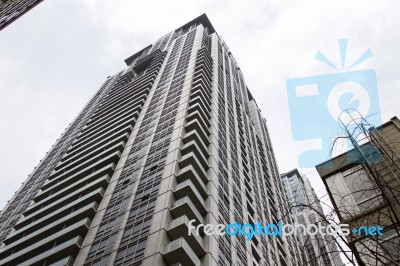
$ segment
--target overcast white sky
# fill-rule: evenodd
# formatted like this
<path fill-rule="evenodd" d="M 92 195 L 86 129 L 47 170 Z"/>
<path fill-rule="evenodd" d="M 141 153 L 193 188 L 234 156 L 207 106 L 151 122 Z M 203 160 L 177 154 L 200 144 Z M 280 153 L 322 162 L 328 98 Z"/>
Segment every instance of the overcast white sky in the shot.
<path fill-rule="evenodd" d="M 399 94 L 400 3 L 396 0 L 355 1 L 345 0 L 284 1 L 280 0 L 242 1 L 195 1 L 183 0 L 179 1 L 67 0 L 50 1 L 46 0 L 5 29 L 0 34 L 0 210 L 4 206 L 68 125 L 74 118 L 108 75 L 114 74 L 125 67 L 123 60 L 167 33 L 203 13 L 207 14 L 219 35 L 224 39 L 244 73 L 247 84 L 267 120 L 280 170 L 284 172 L 297 167 L 297 157 L 303 148 L 292 139 L 285 83 L 288 78 L 336 73 L 313 58 L 319 49 L 336 63 L 341 62 L 336 39 L 349 38 L 349 58 L 353 60 L 369 47 L 374 55 L 356 69 L 375 69 L 377 74 L 382 118 L 383 122 L 395 115 L 400 115 Z M 321 195 L 323 186 L 314 169 L 299 169 L 304 173 L 308 174 L 313 185 Z"/>

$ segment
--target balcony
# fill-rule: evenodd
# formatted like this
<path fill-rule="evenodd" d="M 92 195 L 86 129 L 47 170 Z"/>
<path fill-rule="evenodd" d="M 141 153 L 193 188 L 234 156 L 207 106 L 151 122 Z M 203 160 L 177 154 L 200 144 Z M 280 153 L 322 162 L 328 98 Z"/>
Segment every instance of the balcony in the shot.
<path fill-rule="evenodd" d="M 204 47 L 200 49 L 197 56 L 196 65 L 196 72 L 198 69 L 202 69 L 205 71 L 211 76 L 212 74 L 211 69 L 210 71 L 212 64 L 212 60 L 211 56 L 207 50 Z"/>
<path fill-rule="evenodd" d="M 59 179 L 48 181 L 50 180 L 45 181 L 41 188 L 41 192 L 37 194 L 34 200 L 37 201 L 41 200 L 50 195 L 50 189 L 52 194 L 53 192 L 61 190 L 70 185 L 76 182 L 85 178 L 89 178 L 88 181 L 94 179 L 98 178 L 99 175 L 112 175 L 116 166 L 113 162 L 108 164 L 100 167 L 94 171 L 90 173 L 86 172 L 81 173 L 81 172 L 72 175 L 64 179 L 60 180 Z"/>
<path fill-rule="evenodd" d="M 124 92 L 121 92 L 116 95 L 102 102 L 101 103 L 97 110 L 96 109 L 95 115 L 97 115 L 104 112 L 108 112 L 105 110 L 113 110 L 118 107 L 126 103 L 131 101 L 132 97 L 133 96 L 129 97 L 121 97 L 119 96 L 123 96 Z M 144 95 L 147 97 L 151 87 L 150 82 L 146 84 L 141 84 L 136 87 L 135 94 L 134 98 L 138 98 Z M 152 78 L 154 77 L 150 77 L 148 78 Z M 133 84 L 129 85 L 132 86 Z M 150 81 L 153 82 L 153 80 Z"/>
<path fill-rule="evenodd" d="M 123 85 L 122 90 L 116 91 L 112 96 L 111 94 L 106 96 L 103 100 L 100 105 L 99 110 L 101 110 L 100 108 L 105 109 L 109 109 L 106 107 L 111 107 L 109 106 L 115 107 L 116 104 L 122 104 L 120 103 L 127 99 L 131 99 L 135 97 L 139 97 L 144 95 L 148 96 L 149 90 L 150 85 L 154 80 L 155 75 L 150 75 L 152 76 L 146 76 L 141 80 L 138 79 L 134 82 L 137 84 L 129 84 L 128 86 L 124 86 Z"/>
<path fill-rule="evenodd" d="M 209 88 L 212 81 L 211 74 L 211 73 L 204 64 L 203 64 L 196 66 L 196 71 L 194 75 L 194 76 L 193 80 L 202 79 L 204 82 Z"/>
<path fill-rule="evenodd" d="M 43 227 L 29 235 L 23 237 L 17 241 L 7 245 L 0 250 L 0 257 L 3 258 L 6 256 L 9 256 L 16 252 L 21 250 L 28 249 L 38 243 L 44 239 L 60 236 L 58 232 L 64 231 L 71 235 L 75 232 L 84 234 L 86 232 L 82 226 L 85 225 L 89 226 L 91 222 L 91 218 L 85 218 L 79 219 L 68 220 L 68 223 L 65 221 L 57 221 L 49 225 Z M 65 228 L 69 227 L 69 231 Z M 69 226 L 66 226 L 67 223 Z"/>
<path fill-rule="evenodd" d="M 87 130 L 91 130 L 95 129 L 100 128 L 112 122 L 113 121 L 118 120 L 121 118 L 126 117 L 132 115 L 135 111 L 135 110 L 140 112 L 140 109 L 143 107 L 140 105 L 133 109 L 131 105 L 127 110 L 123 110 L 110 116 L 109 115 L 101 116 L 96 120 L 89 120 L 84 130 L 82 130 L 82 133 Z"/>
<path fill-rule="evenodd" d="M 66 266 L 72 266 L 75 260 L 73 256 L 68 256 L 64 258 L 55 262 L 49 266 L 55 266 L 59 265 Z"/>
<path fill-rule="evenodd" d="M 83 175 L 89 174 L 93 172 L 95 168 L 103 167 L 109 163 L 117 163 L 120 157 L 121 157 L 121 153 L 120 151 L 116 151 L 105 157 L 101 158 L 95 158 L 89 162 L 85 162 L 67 171 L 60 173 L 62 172 L 53 172 L 48 178 L 48 180 L 53 181 L 57 180 L 59 181 L 63 179 L 63 177 L 66 178 L 69 176 L 74 175 L 79 173 Z M 47 182 L 46 185 L 48 184 Z"/>
<path fill-rule="evenodd" d="M 189 105 L 192 106 L 195 104 L 197 104 L 201 105 L 204 110 L 208 112 L 211 112 L 211 106 L 207 103 L 204 100 L 200 95 L 198 95 L 194 97 L 192 95 L 190 98 Z"/>
<path fill-rule="evenodd" d="M 202 104 L 198 102 L 194 103 L 191 103 L 188 109 L 188 114 L 193 113 L 196 111 L 198 111 L 200 115 L 201 115 L 203 119 L 207 124 L 207 126 L 210 126 L 209 119 L 210 121 L 211 116 L 206 108 L 204 108 Z"/>
<path fill-rule="evenodd" d="M 208 146 L 203 140 L 197 132 L 198 131 L 189 131 L 191 132 L 187 132 L 182 139 L 183 143 L 185 144 L 189 142 L 194 141 L 201 147 L 204 152 L 208 154 Z M 209 157 L 207 156 L 206 156 L 207 158 Z"/>
<path fill-rule="evenodd" d="M 58 208 L 50 212 L 48 211 L 49 207 L 44 208 L 20 220 L 15 224 L 14 228 L 19 229 L 24 227 L 40 219 L 49 215 L 56 214 L 54 213 L 60 214 L 61 211 L 71 211 L 80 207 L 82 207 L 90 203 L 96 202 L 100 202 L 104 194 L 104 189 L 100 188 L 66 205 L 62 205 Z M 64 215 L 68 215 L 65 212 Z"/>
<path fill-rule="evenodd" d="M 201 138 L 203 142 L 207 145 L 211 144 L 210 143 L 208 138 L 209 134 L 209 131 L 205 131 L 203 127 L 201 127 L 197 120 L 192 120 L 194 121 L 187 122 L 185 126 L 186 133 L 187 132 L 196 131 L 197 133 Z"/>
<path fill-rule="evenodd" d="M 104 165 L 108 163 L 109 162 L 118 162 L 118 161 L 121 156 L 122 152 L 118 150 L 111 153 L 98 155 L 90 160 L 82 162 L 79 164 L 70 169 L 63 171 L 53 171 L 48 178 L 50 180 L 56 179 L 60 179 L 63 177 L 69 176 L 74 174 L 78 172 L 86 171 L 93 172 L 93 170 L 91 171 L 96 165 L 100 164 Z"/>
<path fill-rule="evenodd" d="M 174 217 L 179 217 L 185 215 L 191 220 L 195 219 L 204 225 L 204 221 L 203 217 L 192 202 L 189 197 L 185 197 L 175 201 L 171 209 L 171 212 Z"/>
<path fill-rule="evenodd" d="M 204 64 L 200 64 L 202 65 L 198 65 L 195 69 L 195 72 L 193 80 L 195 81 L 199 79 L 203 80 L 208 89 L 209 88 L 211 87 L 212 77 L 211 72 Z"/>
<path fill-rule="evenodd" d="M 176 177 L 178 181 L 178 182 L 182 182 L 186 180 L 191 180 L 194 185 L 198 190 L 203 197 L 204 199 L 207 195 L 207 189 L 205 185 L 203 184 L 208 182 L 207 176 L 206 175 L 200 176 L 194 168 L 193 166 L 186 166 L 179 171 Z"/>
<path fill-rule="evenodd" d="M 111 109 L 105 110 L 102 112 L 98 112 L 92 115 L 90 119 L 87 124 L 94 122 L 105 117 L 111 116 L 123 110 L 131 109 L 133 105 L 134 106 L 139 105 L 144 105 L 145 101 L 146 101 L 147 95 L 142 95 L 142 96 L 130 101 L 127 101 L 118 105 Z"/>
<path fill-rule="evenodd" d="M 127 103 L 132 102 L 132 104 L 136 104 L 136 100 L 143 97 L 147 97 L 150 90 L 151 84 L 138 84 L 134 92 L 131 87 L 136 86 L 132 83 L 127 86 L 122 87 L 122 90 L 115 91 L 115 93 L 112 97 L 104 98 L 104 100 L 99 106 L 94 115 L 99 116 L 97 115 L 102 115 L 108 111 L 106 110 L 115 110 L 120 107 Z M 147 78 L 153 79 L 153 77 L 149 77 Z"/>
<path fill-rule="evenodd" d="M 125 116 L 122 117 L 117 120 L 113 120 L 111 121 L 107 124 L 100 127 L 92 128 L 91 129 L 86 131 L 82 130 L 77 136 L 72 145 L 75 146 L 79 143 L 79 144 L 84 143 L 106 133 L 111 134 L 115 128 L 122 125 L 125 126 L 134 124 L 139 114 L 139 112 L 135 112 L 135 113 Z"/>
<path fill-rule="evenodd" d="M 113 145 L 108 145 L 101 147 L 98 148 L 98 149 L 86 154 L 80 154 L 82 155 L 73 159 L 75 160 L 70 160 L 62 162 L 57 165 L 53 174 L 54 176 L 58 173 L 62 173 L 71 169 L 79 165 L 83 165 L 85 163 L 91 164 L 90 163 L 91 160 L 95 160 L 94 158 L 104 157 L 104 156 L 114 152 L 118 151 L 122 152 L 125 146 L 125 141 L 121 141 Z"/>
<path fill-rule="evenodd" d="M 132 116 L 130 117 L 125 117 L 119 120 L 114 121 L 109 125 L 108 126 L 98 130 L 96 129 L 89 131 L 85 133 L 80 133 L 73 142 L 71 147 L 68 148 L 68 153 L 71 149 L 76 148 L 82 146 L 95 139 L 98 139 L 102 135 L 101 139 L 110 137 L 113 133 L 125 127 L 132 126 L 136 120 Z"/>
<path fill-rule="evenodd" d="M 179 238 L 165 245 L 163 255 L 164 258 L 170 266 L 174 264 L 179 263 L 186 266 L 200 266 L 200 260 L 190 246 L 185 240 L 184 238 Z"/>
<path fill-rule="evenodd" d="M 206 146 L 202 140 L 198 138 L 190 141 L 187 140 L 186 135 L 183 141 L 184 143 L 184 145 L 181 150 L 182 154 L 185 154 L 191 151 L 201 151 L 203 156 L 207 159 L 208 159 L 209 155 L 207 146 Z"/>
<path fill-rule="evenodd" d="M 209 158 L 208 152 L 205 148 L 200 146 L 194 141 L 186 143 L 181 149 L 181 152 L 182 156 L 192 153 L 195 154 L 204 168 L 204 169 L 208 169 L 208 156 Z"/>
<path fill-rule="evenodd" d="M 43 228 L 49 227 L 53 228 L 60 224 L 67 222 L 73 223 L 82 219 L 86 217 L 93 217 L 96 212 L 98 205 L 97 203 L 91 203 L 81 208 L 72 210 L 63 208 L 42 218 L 31 223 L 25 227 L 16 231 L 12 232 L 4 241 L 5 244 L 8 245 L 22 239 L 34 237 L 33 235 Z"/>
<path fill-rule="evenodd" d="M 39 241 L 35 242 L 35 243 L 15 252 L 11 252 L 14 250 L 3 250 L 0 254 L 1 259 L 0 265 L 16 265 L 27 260 L 31 261 L 36 258 L 36 262 L 41 261 L 38 258 L 44 259 L 49 257 L 51 251 L 55 245 L 55 243 L 60 243 L 65 239 L 75 239 L 76 244 L 77 237 L 81 235 L 85 235 L 90 227 L 91 220 L 87 218 L 69 226 L 61 230 L 56 232 L 52 235 L 48 237 L 44 238 Z M 26 265 L 32 265 L 29 263 L 23 263 Z M 58 247 L 63 246 L 62 243 Z M 47 255 L 43 257 L 43 253 Z"/>
<path fill-rule="evenodd" d="M 204 79 L 198 78 L 200 79 L 194 80 L 193 84 L 193 88 L 194 87 L 200 86 L 203 90 L 205 90 L 209 91 L 210 83 L 210 82 L 205 79 Z"/>
<path fill-rule="evenodd" d="M 205 250 L 204 248 L 205 244 L 201 236 L 196 234 L 195 230 L 193 229 L 191 230 L 191 234 L 189 237 L 189 229 L 188 225 L 190 220 L 185 216 L 181 216 L 181 217 L 175 219 L 168 224 L 167 228 L 167 232 L 170 238 L 175 239 L 179 239 L 177 238 L 183 237 L 192 248 L 193 250 L 197 255 L 197 256 L 201 256 L 205 254 Z"/>
<path fill-rule="evenodd" d="M 36 203 L 30 206 L 25 210 L 24 215 L 28 215 L 45 207 L 57 201 L 61 201 L 64 205 L 74 200 L 74 198 L 80 197 L 91 192 L 96 189 L 101 187 L 105 188 L 108 186 L 111 176 L 107 175 L 88 183 L 84 182 L 79 182 L 71 185 L 49 196 L 42 201 Z"/>
<path fill-rule="evenodd" d="M 118 144 L 119 143 L 123 143 L 124 147 L 129 137 L 129 133 L 119 134 L 121 135 L 116 135 L 106 139 L 106 141 L 101 141 L 94 143 L 91 145 L 80 151 L 75 151 L 72 153 L 68 154 L 69 156 L 64 155 L 61 160 L 57 165 L 58 166 L 54 169 L 56 170 L 63 164 L 68 164 L 74 161 L 83 156 L 90 154 L 97 154 L 103 150 L 111 147 Z"/>
<path fill-rule="evenodd" d="M 181 183 L 177 184 L 173 192 L 174 196 L 178 199 L 187 196 L 191 199 L 192 202 L 200 212 L 203 216 L 206 212 L 205 204 L 203 196 L 199 193 L 197 189 L 194 185 L 190 180 L 186 180 Z"/>
<path fill-rule="evenodd" d="M 131 125 L 125 126 L 127 127 L 116 129 L 110 134 L 100 136 L 82 145 L 76 146 L 71 146 L 71 147 L 67 149 L 67 153 L 63 156 L 62 160 L 67 160 L 71 158 L 77 156 L 81 156 L 78 154 L 83 154 L 108 143 L 112 141 L 116 141 L 120 140 L 125 142 L 128 140 L 133 128 Z"/>
<path fill-rule="evenodd" d="M 203 115 L 203 113 L 201 113 L 197 110 L 194 111 L 187 114 L 189 115 L 186 117 L 186 121 L 189 123 L 190 121 L 194 121 L 198 123 L 202 128 L 205 132 L 207 136 L 210 134 L 209 129 L 210 124 L 209 120 L 204 120 L 206 119 Z"/>
<path fill-rule="evenodd" d="M 208 105 L 211 105 L 211 95 L 209 91 L 208 90 L 206 91 L 200 86 L 196 86 L 198 87 L 193 87 L 191 93 L 190 97 L 193 98 L 198 97 L 198 96 L 202 98 Z"/>
<path fill-rule="evenodd" d="M 28 246 L 32 245 L 41 240 L 52 235 L 61 230 L 67 225 L 73 224 L 87 218 L 91 218 L 94 216 L 94 212 L 88 212 L 85 208 L 81 211 L 77 212 L 68 215 L 62 218 L 50 223 L 43 223 L 41 227 L 36 227 L 36 231 L 28 230 L 16 231 L 16 234 L 12 234 L 3 242 L 7 245 L 0 252 L 5 252 L 8 250 L 17 248 L 19 250 Z"/>
<path fill-rule="evenodd" d="M 112 132 L 106 132 L 90 140 L 75 146 L 71 146 L 67 148 L 67 152 L 61 159 L 65 160 L 87 150 L 89 150 L 93 147 L 97 147 L 102 145 L 110 141 L 110 140 L 114 140 L 118 138 L 124 138 L 128 139 L 133 129 L 133 126 L 129 124 L 125 125 L 119 125 L 115 128 L 114 128 Z"/>
<path fill-rule="evenodd" d="M 26 261 L 22 262 L 19 266 L 44 265 L 72 265 L 73 257 L 67 255 L 73 254 L 77 254 L 83 242 L 83 239 L 80 235 L 71 239 L 56 246 L 51 249 L 36 256 Z M 54 264 L 58 262 L 66 262 L 70 264 Z M 68 256 L 68 257 L 60 261 L 60 258 Z M 4 264 L 7 265 L 9 264 Z"/>
<path fill-rule="evenodd" d="M 115 115 L 129 110 L 133 108 L 131 107 L 134 106 L 138 104 L 143 106 L 147 97 L 144 94 L 143 96 L 139 98 L 134 100 L 135 101 L 128 102 L 120 106 L 115 107 L 114 110 L 110 110 L 107 112 L 100 114 L 92 115 L 90 119 L 87 123 L 86 125 L 88 126 L 99 120 L 106 119 L 106 118 L 115 116 Z"/>
<path fill-rule="evenodd" d="M 208 165 L 205 169 L 204 166 L 207 162 L 208 161 L 205 161 L 201 162 L 195 153 L 191 152 L 181 157 L 179 163 L 178 163 L 181 168 L 183 168 L 187 166 L 192 165 L 196 171 L 202 175 L 206 175 L 208 169 Z"/>
<path fill-rule="evenodd" d="M 161 53 L 161 50 L 158 49 L 153 52 L 137 60 L 133 66 L 133 71 L 134 69 L 135 73 L 139 73 L 149 67 L 154 58 L 155 57 Z"/>

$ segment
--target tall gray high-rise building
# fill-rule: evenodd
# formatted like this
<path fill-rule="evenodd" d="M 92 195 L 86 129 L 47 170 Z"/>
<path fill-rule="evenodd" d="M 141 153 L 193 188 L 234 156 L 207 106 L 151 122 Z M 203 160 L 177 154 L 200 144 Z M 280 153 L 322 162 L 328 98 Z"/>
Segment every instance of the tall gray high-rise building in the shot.
<path fill-rule="evenodd" d="M 245 83 L 242 73 L 228 48 L 216 32 L 206 16 L 202 15 L 166 35 L 125 60 L 128 67 L 107 79 L 3 210 L 0 217 L 0 265 L 243 265 L 301 265 L 298 243 L 295 238 L 255 236 L 248 242 L 243 235 L 235 237 L 189 233 L 189 221 L 194 219 L 196 224 L 228 224 L 233 222 L 254 224 L 260 221 L 264 223 L 291 222 L 290 217 L 282 216 L 289 211 L 265 121 Z"/>
<path fill-rule="evenodd" d="M 326 227 L 327 223 L 325 218 L 323 209 L 317 196 L 307 177 L 303 175 L 301 175 L 297 168 L 281 175 L 287 198 L 289 202 L 292 215 L 296 222 L 306 226 L 312 224 L 323 223 Z M 298 235 L 304 249 L 303 258 L 304 265 L 313 266 L 341 266 L 343 263 L 340 256 L 335 238 L 326 234 L 306 235 L 299 233 Z"/>

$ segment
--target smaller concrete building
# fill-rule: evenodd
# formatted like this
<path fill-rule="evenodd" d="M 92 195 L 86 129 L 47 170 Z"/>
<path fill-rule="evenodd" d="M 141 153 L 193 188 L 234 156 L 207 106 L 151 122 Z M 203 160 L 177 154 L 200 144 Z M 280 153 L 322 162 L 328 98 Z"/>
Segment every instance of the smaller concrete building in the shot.
<path fill-rule="evenodd" d="M 334 207 L 342 224 L 349 224 L 352 232 L 346 239 L 353 250 L 360 265 L 400 265 L 400 238 L 399 234 L 400 204 L 400 170 L 399 166 L 400 144 L 400 121 L 396 116 L 377 128 L 369 126 L 362 121 L 348 131 L 348 136 L 354 145 L 354 149 L 316 166 L 318 172 L 324 183 Z M 372 226 L 379 226 L 383 228 L 383 235 L 367 231 Z M 363 129 L 366 133 L 363 141 L 356 137 L 363 133 L 358 129 Z"/>

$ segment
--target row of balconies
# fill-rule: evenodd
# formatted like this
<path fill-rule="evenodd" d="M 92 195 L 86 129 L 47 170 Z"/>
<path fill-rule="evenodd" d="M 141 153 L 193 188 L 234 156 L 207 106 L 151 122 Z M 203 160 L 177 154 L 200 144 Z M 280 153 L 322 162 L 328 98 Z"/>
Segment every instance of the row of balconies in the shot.
<path fill-rule="evenodd" d="M 119 160 L 120 154 L 123 150 L 125 145 L 125 141 L 121 141 L 111 146 L 109 143 L 121 138 L 127 139 L 127 134 L 130 134 L 134 122 L 137 118 L 145 100 L 143 100 L 141 94 L 133 107 L 132 104 L 129 109 L 126 107 L 121 109 L 117 112 L 111 114 L 99 116 L 97 113 L 95 119 L 91 118 L 84 129 L 80 133 L 70 149 L 68 149 L 67 153 L 62 159 L 50 176 L 49 180 L 69 175 L 73 172 L 75 173 L 100 160 L 104 157 L 108 157 L 116 152 L 118 158 L 113 157 L 113 161 L 117 162 Z M 113 137 L 117 139 L 109 139 L 110 142 L 107 142 L 100 146 L 92 140 L 98 139 L 101 135 L 103 139 L 114 132 L 116 126 L 124 125 L 125 129 L 128 125 L 128 131 L 124 131 L 118 136 Z M 86 145 L 89 141 L 92 145 L 87 147 Z M 103 101 L 103 106 L 107 105 Z M 85 145 L 85 149 L 81 148 Z M 77 153 L 76 149 L 80 149 Z"/>
<path fill-rule="evenodd" d="M 83 129 L 77 137 L 77 140 L 90 136 L 92 133 L 96 133 L 100 131 L 102 131 L 106 128 L 109 128 L 110 124 L 113 124 L 113 122 L 118 121 L 122 118 L 124 118 L 132 120 L 132 117 L 138 118 L 137 117 L 140 112 L 145 101 L 143 98 L 134 105 L 131 105 L 128 111 L 121 110 L 119 113 L 117 113 L 112 116 L 105 118 L 103 117 L 96 121 L 96 122 L 89 124 L 87 124 L 87 127 Z"/>
<path fill-rule="evenodd" d="M 119 130 L 125 127 L 132 126 L 132 117 L 126 117 L 128 118 L 123 118 L 110 124 L 107 128 L 105 128 L 101 131 L 93 132 L 95 133 L 86 136 L 85 138 L 77 139 L 67 151 L 68 154 L 71 153 L 75 152 L 76 150 L 89 143 L 93 144 L 93 142 L 96 138 L 97 140 L 101 139 L 106 138 L 113 134 L 116 130 Z"/>
<path fill-rule="evenodd" d="M 147 96 L 148 95 L 144 94 L 142 96 L 136 97 L 132 100 L 107 111 L 106 113 L 98 113 L 95 115 L 91 117 L 87 124 L 88 125 L 92 124 L 97 121 L 107 119 L 111 117 L 115 117 L 115 115 L 120 114 L 118 113 L 129 111 L 134 106 L 138 103 L 140 103 L 144 104 L 145 99 L 146 101 Z"/>
<path fill-rule="evenodd" d="M 188 226 L 190 221 L 188 217 L 185 215 L 183 215 L 173 220 L 168 224 L 167 228 L 167 232 L 170 237 L 174 239 L 179 239 L 182 235 L 181 231 L 182 232 L 188 232 L 189 230 L 189 226 Z M 204 241 L 201 236 L 199 236 L 195 230 L 191 228 L 191 234 L 190 236 L 188 235 L 184 237 L 186 241 L 187 242 L 188 242 L 193 250 L 196 254 L 204 254 L 205 252 L 205 248 L 204 250 L 205 245 Z"/>
<path fill-rule="evenodd" d="M 78 165 L 67 171 L 65 171 L 61 173 L 57 172 L 58 173 L 54 175 L 50 175 L 48 179 L 49 181 L 44 184 L 47 187 L 48 184 L 53 183 L 56 181 L 61 181 L 61 180 L 70 176 L 79 174 L 82 178 L 87 175 L 92 173 L 95 169 L 103 166 L 108 164 L 108 163 L 112 162 L 117 163 L 121 155 L 121 150 L 116 150 L 118 151 L 113 151 L 112 153 L 108 153 L 102 154 L 102 156 L 97 157 L 86 162 L 84 162 Z"/>
<path fill-rule="evenodd" d="M 7 249 L 12 246 L 17 246 L 21 243 L 27 241 L 29 244 L 30 239 L 33 241 L 43 237 L 48 230 L 55 232 L 65 224 L 69 224 L 74 223 L 86 217 L 89 217 L 95 213 L 97 209 L 98 205 L 97 203 L 91 203 L 83 206 L 78 205 L 74 205 L 73 208 L 61 208 L 56 212 L 54 212 L 43 217 L 18 230 L 11 233 L 4 242 L 7 246 L 4 248 Z"/>
<path fill-rule="evenodd" d="M 207 214 L 206 203 L 206 199 L 208 196 L 206 185 L 208 181 L 207 172 L 209 167 L 208 162 L 209 154 L 208 150 L 210 130 L 211 92 L 211 58 L 206 50 L 203 47 L 198 53 L 185 125 L 185 132 L 182 139 L 181 156 L 178 163 L 180 169 L 176 176 L 177 183 L 172 192 L 175 199 L 170 210 L 174 219 L 168 224 L 167 229 L 168 235 L 172 241 L 165 246 L 163 253 L 164 258 L 169 265 L 191 265 L 196 266 L 200 265 L 200 261 L 199 257 L 203 256 L 206 252 L 203 238 L 194 231 L 189 237 L 188 232 L 188 225 L 189 221 L 195 219 L 197 223 L 205 224 L 204 216 Z"/>
<path fill-rule="evenodd" d="M 147 67 L 146 75 L 138 76 L 135 77 L 137 78 L 125 86 L 125 83 L 122 84 L 116 83 L 117 88 L 109 93 L 105 98 L 105 104 L 110 100 L 115 101 L 115 99 L 128 98 L 129 95 L 132 95 L 132 91 L 136 95 L 140 89 L 151 87 L 157 75 L 157 73 L 160 68 L 166 53 L 159 53 L 158 51 L 152 53 L 148 55 L 149 57 L 146 62 L 138 62 L 133 66 L 133 70 L 138 74 L 138 68 L 142 68 L 143 66 Z M 97 111 L 104 110 L 104 106 L 103 106 Z M 131 88 L 135 88 L 134 90 Z"/>
<path fill-rule="evenodd" d="M 116 164 L 107 160 L 103 160 L 96 164 L 95 164 L 93 168 L 89 167 L 87 171 L 86 169 L 63 179 L 54 179 L 50 181 L 45 182 L 41 189 L 38 193 L 33 200 L 35 201 L 39 201 L 44 199 L 50 195 L 60 190 L 65 188 L 67 186 L 85 178 L 88 178 L 88 182 L 89 182 L 97 178 L 101 175 L 106 174 L 110 174 L 110 175 L 114 172 Z"/>
<path fill-rule="evenodd" d="M 156 60 L 157 56 L 161 54 L 161 50 L 159 49 L 157 49 L 145 56 L 137 60 L 132 67 L 133 70 L 137 73 L 141 72 L 147 67 L 148 67 L 153 60 Z M 161 55 L 165 55 L 167 53 L 165 52 Z"/>
<path fill-rule="evenodd" d="M 128 70 L 129 71 L 124 71 L 118 78 L 114 83 L 115 88 L 116 86 L 120 87 L 125 85 L 127 82 L 128 81 L 133 79 L 135 75 L 134 74 L 133 72 Z M 109 76 L 108 78 L 110 78 Z"/>
<path fill-rule="evenodd" d="M 116 98 L 111 98 L 106 101 L 102 102 L 97 111 L 94 115 L 98 115 L 99 113 L 103 113 L 103 114 L 108 112 L 108 110 L 114 110 L 116 106 L 120 106 L 120 105 L 130 101 L 132 99 L 132 95 L 134 97 L 139 96 L 146 95 L 150 92 L 151 86 L 154 81 L 156 77 L 156 73 L 155 75 L 154 73 L 152 78 L 148 80 L 148 82 L 145 87 L 139 88 L 135 88 L 135 92 L 131 92 L 130 91 L 131 95 L 127 95 L 121 94 L 123 95 L 117 95 Z M 128 86 L 131 84 L 127 85 Z"/>
<path fill-rule="evenodd" d="M 75 161 L 79 158 L 91 156 L 94 156 L 99 153 L 107 149 L 111 149 L 120 145 L 125 145 L 126 142 L 129 137 L 128 133 L 123 132 L 123 133 L 113 137 L 109 138 L 108 141 L 104 141 L 96 143 L 92 143 L 95 144 L 85 149 L 78 152 L 73 152 L 75 153 L 71 156 L 62 158 L 63 162 L 67 165 Z M 61 165 L 59 165 L 54 169 L 59 170 L 61 166 Z M 130 126 L 130 129 L 132 129 L 132 126 Z"/>
<path fill-rule="evenodd" d="M 125 108 L 127 106 L 131 106 L 142 100 L 146 100 L 147 96 L 146 91 L 144 89 L 142 93 L 138 93 L 134 99 L 125 99 L 111 106 L 109 106 L 109 109 L 105 108 L 97 110 L 92 116 L 90 121 L 94 121 L 105 115 L 112 115 L 112 113 Z"/>
<path fill-rule="evenodd" d="M 44 258 L 50 260 L 52 255 L 55 255 L 51 250 L 56 246 L 64 243 L 71 239 L 76 239 L 76 240 L 86 233 L 90 227 L 91 220 L 88 218 L 84 218 L 84 219 L 64 227 L 52 234 L 46 237 L 39 234 L 36 240 L 31 238 L 26 242 L 20 241 L 3 249 L 1 255 L 2 260 L 0 261 L 0 265 L 16 265 L 22 262 L 26 265 L 31 265 L 28 261 L 32 262 L 32 263 Z M 64 256 L 58 256 L 61 254 L 57 254 L 57 260 L 61 259 Z M 79 248 L 79 245 L 75 245 L 76 252 Z M 35 232 L 36 235 L 40 230 Z M 43 255 L 47 253 L 47 256 Z"/>
<path fill-rule="evenodd" d="M 95 127 L 78 135 L 77 139 L 76 140 L 73 144 L 74 147 L 76 144 L 90 140 L 96 137 L 105 132 L 111 132 L 112 128 L 113 128 L 118 125 L 125 124 L 127 123 L 131 125 L 134 123 L 133 119 L 137 119 L 138 116 L 141 109 L 139 105 L 135 111 L 136 112 L 130 112 L 130 113 L 126 115 L 122 115 L 116 119 L 111 121 L 108 123 L 100 127 Z"/>
<path fill-rule="evenodd" d="M 128 123 L 130 122 L 128 122 L 121 125 L 119 125 L 112 129 L 112 132 L 105 132 L 101 135 L 89 141 L 85 141 L 85 142 L 78 145 L 73 146 L 68 149 L 67 150 L 68 154 L 67 152 L 61 159 L 66 160 L 73 156 L 74 156 L 82 152 L 89 151 L 100 146 L 105 144 L 110 141 L 118 139 L 118 136 L 122 138 L 123 140 L 126 135 L 129 137 L 129 135 L 133 128 L 134 127 Z"/>
<path fill-rule="evenodd" d="M 200 266 L 200 260 L 197 255 L 183 237 L 174 240 L 165 246 L 163 255 L 165 260 L 167 261 L 169 265 L 175 265 L 196 266 Z"/>
<path fill-rule="evenodd" d="M 117 99 L 125 98 L 129 95 L 132 95 L 132 88 L 138 89 L 142 89 L 149 85 L 149 81 L 152 80 L 157 73 L 157 67 L 152 70 L 147 72 L 148 75 L 138 76 L 132 81 L 128 84 L 125 82 L 120 85 L 116 83 L 116 88 L 108 93 L 104 98 L 103 104 L 105 104 L 110 101 L 113 101 Z M 132 73 L 132 70 L 127 73 Z"/>
<path fill-rule="evenodd" d="M 133 91 L 137 96 L 139 89 L 147 88 L 150 84 L 150 88 L 155 79 L 157 75 L 157 73 L 160 68 L 166 53 L 159 53 L 158 51 L 152 53 L 148 55 L 150 60 L 146 61 L 147 67 L 147 71 L 146 75 L 138 77 L 129 84 L 128 83 L 125 87 L 125 83 L 121 84 L 120 85 L 118 80 L 115 85 L 118 86 L 109 93 L 104 99 L 103 105 L 109 100 L 113 100 L 127 98 L 127 93 L 131 95 Z M 136 62 L 132 69 L 137 73 L 138 72 L 134 70 L 140 65 L 144 65 L 140 62 Z M 104 105 L 95 112 L 103 110 L 105 106 Z"/>
<path fill-rule="evenodd" d="M 157 73 L 153 71 L 149 77 L 143 76 L 140 80 L 145 83 L 136 82 L 137 86 L 125 85 L 131 90 L 114 86 L 112 90 L 118 89 L 122 91 L 109 96 L 102 103 L 62 158 L 34 198 L 32 204 L 24 211 L 23 216 L 14 227 L 15 231 L 10 234 L 4 242 L 6 246 L 0 251 L 0 265 L 39 265 L 57 263 L 71 264 L 78 252 L 81 244 L 90 226 L 98 205 L 102 199 L 131 132 L 147 96 L 152 83 Z M 125 97 L 130 97 L 129 101 L 125 101 Z"/>
<path fill-rule="evenodd" d="M 74 198 L 80 197 L 80 195 L 87 194 L 96 189 L 100 187 L 106 188 L 109 183 L 111 178 L 108 174 L 99 178 L 94 179 L 89 182 L 87 177 L 77 182 L 70 185 L 70 186 L 66 187 L 59 191 L 52 194 L 45 199 L 45 201 L 40 201 L 35 203 L 27 208 L 24 213 L 24 216 L 28 216 L 33 213 L 39 210 L 49 206 L 54 205 L 53 208 L 59 207 L 54 203 L 61 201 L 61 204 L 65 204 L 70 202 L 74 200 Z"/>
<path fill-rule="evenodd" d="M 67 172 L 73 171 L 75 172 L 82 169 L 91 164 L 113 153 L 122 151 L 125 146 L 125 141 L 119 141 L 119 142 L 111 146 L 108 143 L 91 152 L 84 154 L 83 153 L 79 156 L 75 157 L 74 159 L 67 162 L 62 162 L 58 167 L 51 175 L 51 179 L 52 179 Z"/>

